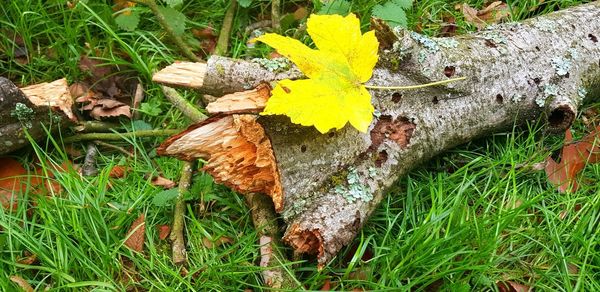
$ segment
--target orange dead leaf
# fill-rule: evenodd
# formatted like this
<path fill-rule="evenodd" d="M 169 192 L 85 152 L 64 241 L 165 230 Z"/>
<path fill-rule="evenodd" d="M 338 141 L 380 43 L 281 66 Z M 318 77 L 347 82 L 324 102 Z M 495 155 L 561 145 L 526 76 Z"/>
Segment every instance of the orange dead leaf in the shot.
<path fill-rule="evenodd" d="M 113 11 L 119 11 L 128 8 L 134 7 L 137 4 L 134 2 L 123 0 L 114 0 L 115 5 L 113 7 Z M 132 12 L 128 9 L 121 13 L 125 15 L 130 15 L 131 13 Z"/>
<path fill-rule="evenodd" d="M 320 291 L 330 291 L 331 289 L 331 283 L 330 279 L 326 279 L 324 282 L 323 286 L 320 289 Z"/>
<path fill-rule="evenodd" d="M 576 191 L 578 186 L 575 180 L 578 173 L 585 168 L 586 163 L 595 163 L 600 161 L 600 150 L 597 139 L 600 135 L 600 126 L 579 142 L 572 143 L 572 135 L 569 129 L 565 132 L 565 145 L 561 151 L 561 159 L 560 164 L 550 157 L 548 157 L 545 169 L 549 181 L 558 187 L 559 192 Z"/>
<path fill-rule="evenodd" d="M 170 229 L 171 229 L 169 225 L 159 225 L 157 226 L 159 238 L 160 240 L 164 240 L 168 237 L 170 233 Z"/>
<path fill-rule="evenodd" d="M 137 252 L 143 252 L 144 245 L 145 239 L 145 217 L 142 213 L 132 224 L 127 234 L 127 238 L 124 244 L 129 248 Z"/>
<path fill-rule="evenodd" d="M 23 291 L 28 292 L 34 292 L 34 290 L 33 288 L 26 280 L 19 276 L 15 275 L 14 275 L 10 277 L 10 279 L 11 281 L 19 286 Z"/>
<path fill-rule="evenodd" d="M 28 173 L 19 162 L 11 158 L 5 157 L 0 157 L 0 204 L 6 209 L 16 210 L 21 192 L 26 189 L 26 184 L 21 183 L 22 177 Z"/>
<path fill-rule="evenodd" d="M 112 167 L 109 173 L 109 177 L 114 178 L 122 178 L 125 176 L 126 170 L 127 170 L 125 166 L 117 165 L 116 165 Z"/>

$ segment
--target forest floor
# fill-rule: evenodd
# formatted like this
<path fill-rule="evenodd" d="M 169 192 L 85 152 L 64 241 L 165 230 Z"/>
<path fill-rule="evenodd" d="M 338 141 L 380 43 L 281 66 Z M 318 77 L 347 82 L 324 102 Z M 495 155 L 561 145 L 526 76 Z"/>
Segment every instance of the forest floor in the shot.
<path fill-rule="evenodd" d="M 285 268 L 304 289 L 363 290 L 475 290 L 524 291 L 519 289 L 600 291 L 600 164 L 587 165 L 578 179 L 580 188 L 575 192 L 560 193 L 549 183 L 545 172 L 534 168 L 563 147 L 563 136 L 547 133 L 541 125 L 535 124 L 468 143 L 439 156 L 401 178 L 350 246 L 346 247 L 320 272 L 313 258 L 300 258 Z M 188 267 L 173 265 L 169 241 L 161 238 L 173 218 L 173 193 L 152 179 L 159 176 L 176 182 L 181 172 L 181 161 L 156 155 L 155 148 L 165 137 L 130 138 L 98 144 L 97 175 L 82 177 L 72 166 L 57 168 L 51 165 L 82 164 L 88 142 L 65 144 L 63 138 L 74 134 L 68 129 L 9 156 L 24 167 L 50 179 L 51 185 L 43 199 L 33 191 L 24 195 L 34 203 L 22 204 L 15 210 L 0 209 L 0 288 L 11 290 L 26 283 L 36 290 L 178 290 L 263 290 L 257 235 L 243 197 L 213 182 L 207 174 L 196 173 L 189 195 L 185 231 L 187 239 Z M 115 131 L 149 129 L 182 129 L 191 123 L 165 99 L 159 86 L 151 82 L 152 73 L 177 60 L 185 60 L 146 7 L 140 4 L 131 8 L 140 20 L 120 18 L 114 6 L 126 1 L 62 1 L 22 0 L 0 4 L 0 75 L 21 86 L 67 78 L 70 84 L 78 82 L 96 83 L 119 75 L 106 88 L 124 86 L 126 77 L 139 81 L 145 87 L 145 99 L 132 118 L 111 118 Z M 418 0 L 406 11 L 408 28 L 430 36 L 465 34 L 478 29 L 457 5 L 465 3 L 480 10 L 489 5 L 482 0 L 460 1 Z M 229 1 L 186 0 L 174 7 L 173 19 L 184 15 L 183 37 L 199 56 L 212 53 Z M 236 9 L 227 56 L 238 58 L 268 57 L 270 48 L 248 43 L 253 31 L 247 27 L 271 16 L 269 1 L 245 1 Z M 284 2 L 282 32 L 307 42 L 308 38 L 300 25 L 310 11 L 325 11 L 319 0 Z M 507 1 L 512 13 L 504 21 L 517 21 L 590 1 Z M 586 104 L 572 129 L 575 139 L 585 136 L 591 128 L 599 125 L 599 100 Z M 377 0 L 361 0 L 329 5 L 337 12 L 351 11 L 359 15 L 365 31 Z M 142 253 L 132 250 L 126 242 L 131 224 L 143 214 L 146 219 Z M 179 90 L 187 99 L 200 103 L 202 97 L 196 92 Z M 118 97 L 131 99 L 124 88 Z M 115 169 L 124 171 L 124 176 L 115 174 Z M 86 111 L 77 114 L 90 119 Z"/>

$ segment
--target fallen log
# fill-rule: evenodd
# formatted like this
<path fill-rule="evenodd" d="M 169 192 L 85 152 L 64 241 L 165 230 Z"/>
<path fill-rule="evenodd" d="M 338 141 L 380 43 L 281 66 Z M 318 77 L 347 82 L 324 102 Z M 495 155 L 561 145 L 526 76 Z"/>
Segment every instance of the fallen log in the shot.
<path fill-rule="evenodd" d="M 154 76 L 155 81 L 171 85 L 192 84 L 204 93 L 217 96 L 234 93 L 222 98 L 209 108 L 221 113 L 169 139 L 158 149 L 159 153 L 187 160 L 202 158 L 208 161 L 205 168 L 218 181 L 243 193 L 261 192 L 270 196 L 287 224 L 287 229 L 283 239 L 298 252 L 317 255 L 320 267 L 332 259 L 342 246 L 350 242 L 384 196 L 385 192 L 399 177 L 422 162 L 448 149 L 479 137 L 506 130 L 531 120 L 546 119 L 549 130 L 560 131 L 570 127 L 585 96 L 600 96 L 600 1 L 591 3 L 517 23 L 495 25 L 477 33 L 453 38 L 431 38 L 409 31 L 389 29 L 379 23 L 374 23 L 381 48 L 379 62 L 368 85 L 401 86 L 421 84 L 457 77 L 467 77 L 464 81 L 409 91 L 371 90 L 376 116 L 365 135 L 348 126 L 341 130 L 323 135 L 313 128 L 291 124 L 288 118 L 242 114 L 230 103 L 242 96 L 252 96 L 258 107 L 263 106 L 260 84 L 287 78 L 301 78 L 302 74 L 294 68 L 280 72 L 269 71 L 265 63 L 212 57 L 205 63 L 185 64 L 185 70 L 178 70 L 179 63 L 168 66 L 169 79 L 161 78 L 161 72 Z"/>
<path fill-rule="evenodd" d="M 68 120 L 74 121 L 75 117 L 71 111 L 73 102 L 66 79 L 60 79 L 53 82 L 37 84 L 25 87 L 20 89 L 7 79 L 0 77 L 0 155 L 8 153 L 28 145 L 28 135 L 34 140 L 39 140 L 47 136 L 47 131 L 53 131 L 69 124 Z"/>

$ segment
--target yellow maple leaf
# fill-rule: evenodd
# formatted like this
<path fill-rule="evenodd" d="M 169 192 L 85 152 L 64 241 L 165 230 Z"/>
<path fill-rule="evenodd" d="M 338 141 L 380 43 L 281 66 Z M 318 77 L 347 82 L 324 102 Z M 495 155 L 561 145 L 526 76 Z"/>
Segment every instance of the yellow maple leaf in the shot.
<path fill-rule="evenodd" d="M 323 134 L 333 128 L 340 129 L 348 122 L 361 132 L 366 132 L 372 120 L 374 109 L 371 103 L 371 96 L 363 84 L 371 78 L 373 69 L 378 59 L 378 43 L 373 30 L 361 35 L 359 19 L 353 14 L 344 17 L 337 15 L 311 15 L 307 22 L 307 31 L 318 49 L 311 49 L 297 40 L 272 33 L 261 36 L 256 40 L 267 44 L 292 61 L 310 79 L 296 80 L 286 79 L 278 82 L 261 115 L 277 115 L 282 114 L 290 117 L 292 122 L 306 126 L 313 126 Z"/>

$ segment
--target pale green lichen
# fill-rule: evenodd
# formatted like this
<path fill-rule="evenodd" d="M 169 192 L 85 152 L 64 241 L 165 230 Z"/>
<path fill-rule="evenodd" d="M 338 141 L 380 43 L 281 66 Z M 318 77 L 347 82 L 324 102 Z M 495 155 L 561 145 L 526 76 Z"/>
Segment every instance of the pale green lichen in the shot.
<path fill-rule="evenodd" d="M 481 36 L 485 39 L 494 43 L 495 44 L 506 44 L 507 42 L 507 40 L 505 36 L 501 34 L 497 31 L 490 31 L 486 30 L 481 33 Z"/>
<path fill-rule="evenodd" d="M 281 213 L 283 218 L 286 220 L 292 218 L 298 214 L 300 210 L 304 209 L 306 207 L 307 201 L 303 199 L 297 199 L 299 200 L 294 200 L 291 204 L 291 206 L 285 208 L 283 212 Z"/>
<path fill-rule="evenodd" d="M 534 22 L 534 26 L 539 29 L 546 32 L 555 32 L 556 28 L 555 23 L 547 19 L 539 19 L 539 20 Z"/>
<path fill-rule="evenodd" d="M 524 101 L 525 96 L 522 94 L 513 94 L 510 99 L 512 102 L 517 103 L 522 101 L 523 99 Z"/>
<path fill-rule="evenodd" d="M 447 48 L 457 48 L 459 43 L 458 42 L 458 41 L 452 38 L 438 38 L 440 39 L 436 39 L 437 44 L 442 47 Z"/>
<path fill-rule="evenodd" d="M 584 99 L 586 96 L 588 92 L 587 91 L 584 87 L 579 87 L 577 93 L 577 94 L 580 99 L 580 101 Z"/>
<path fill-rule="evenodd" d="M 420 50 L 418 54 L 418 61 L 419 63 L 423 63 L 426 59 L 427 58 L 427 54 L 425 50 Z"/>
<path fill-rule="evenodd" d="M 286 58 L 280 58 L 267 59 L 261 58 L 255 58 L 251 60 L 251 62 L 256 63 L 260 65 L 264 68 L 271 72 L 283 72 L 289 69 L 291 65 L 290 61 Z"/>
<path fill-rule="evenodd" d="M 440 48 L 439 47 L 437 43 L 432 39 L 428 37 L 415 32 L 411 32 L 410 35 L 413 39 L 422 45 L 427 51 L 428 52 L 432 54 L 438 52 Z"/>
<path fill-rule="evenodd" d="M 571 63 L 568 59 L 561 57 L 555 57 L 551 59 L 551 63 L 555 70 L 557 75 L 562 76 L 566 76 L 571 68 Z"/>
<path fill-rule="evenodd" d="M 575 48 L 569 48 L 568 51 L 572 59 L 575 60 L 579 58 L 579 53 L 577 49 Z"/>
<path fill-rule="evenodd" d="M 334 188 L 334 192 L 339 195 L 343 196 L 347 201 L 351 203 L 356 201 L 360 199 L 364 202 L 368 202 L 372 200 L 373 196 L 369 188 L 361 183 L 360 179 L 360 175 L 356 169 L 350 169 L 348 174 L 346 180 L 347 185 L 338 185 Z"/>
<path fill-rule="evenodd" d="M 544 86 L 544 88 L 543 95 L 538 96 L 535 101 L 538 106 L 543 107 L 545 104 L 547 99 L 548 99 L 554 96 L 554 97 L 559 95 L 558 90 L 559 90 L 557 85 L 552 84 L 548 84 Z"/>
<path fill-rule="evenodd" d="M 16 103 L 15 107 L 11 112 L 11 116 L 17 118 L 24 126 L 28 128 L 32 128 L 32 125 L 31 120 L 33 119 L 33 115 L 34 111 L 26 105 L 22 103 Z"/>

